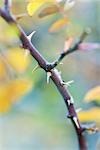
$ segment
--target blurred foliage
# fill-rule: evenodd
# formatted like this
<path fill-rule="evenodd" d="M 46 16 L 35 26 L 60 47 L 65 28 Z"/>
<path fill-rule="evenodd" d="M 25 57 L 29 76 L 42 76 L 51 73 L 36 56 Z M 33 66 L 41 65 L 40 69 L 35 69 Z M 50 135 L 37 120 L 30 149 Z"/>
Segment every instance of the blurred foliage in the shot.
<path fill-rule="evenodd" d="M 98 124 L 99 124 L 100 127 L 100 110 L 97 106 L 97 108 L 92 108 L 88 110 L 85 110 L 79 113 L 79 117 L 81 122 L 93 122 L 94 121 Z"/>
<path fill-rule="evenodd" d="M 93 88 L 86 94 L 85 98 L 84 98 L 86 102 L 91 102 L 92 101 L 96 102 L 100 102 L 100 86 L 98 86 Z"/>
<path fill-rule="evenodd" d="M 20 97 L 27 93 L 29 90 L 30 92 L 30 90 L 32 86 L 32 82 L 30 80 L 22 79 L 14 79 L 16 80 L 12 80 L 7 83 L 0 86 L 0 113 L 4 113 L 10 111 L 11 106 L 17 101 L 20 100 Z"/>
<path fill-rule="evenodd" d="M 24 73 L 30 64 L 31 60 L 30 62 L 30 58 L 28 55 L 27 59 L 25 55 L 25 50 L 20 48 L 15 48 L 17 47 L 13 48 L 7 51 L 7 57 L 6 58 L 8 62 L 16 71 L 20 73 Z"/>
<path fill-rule="evenodd" d="M 60 95 L 57 90 L 52 83 L 51 81 L 49 85 L 46 84 L 46 76 L 45 72 L 40 69 L 33 73 L 31 72 L 36 65 L 36 61 L 29 55 L 25 57 L 25 53 L 23 48 L 21 48 L 21 43 L 18 38 L 19 34 L 14 25 L 10 26 L 0 17 L 0 146 L 1 150 L 17 150 L 15 149 L 22 150 L 45 150 L 54 149 L 65 150 L 67 146 L 69 150 L 78 150 L 77 137 L 72 125 L 66 116 L 66 107 Z M 13 0 L 12 11 L 16 17 L 21 14 L 25 14 L 18 22 L 22 27 L 28 35 L 34 30 L 36 30 L 36 34 L 33 35 L 32 42 L 33 44 L 48 61 L 54 61 L 62 51 L 65 47 L 66 39 L 77 39 L 86 27 L 90 27 L 92 29 L 92 33 L 85 40 L 85 42 L 93 42 L 100 43 L 100 30 L 99 26 L 100 22 L 100 2 L 95 0 L 91 0 L 85 1 L 81 0 L 77 0 L 75 4 L 74 3 L 69 5 L 62 1 L 61 2 L 53 1 L 52 6 L 48 4 L 44 5 L 45 1 L 41 1 L 38 5 L 33 3 L 33 0 L 27 2 L 23 0 Z M 65 81 L 74 80 L 75 82 L 68 88 L 75 100 L 75 104 L 76 108 L 81 107 L 82 111 L 79 113 L 82 122 L 95 122 L 100 126 L 99 109 L 99 99 L 100 95 L 99 88 L 94 89 L 88 93 L 87 91 L 92 88 L 100 85 L 100 51 L 95 49 L 91 51 L 79 51 L 70 55 L 63 60 L 64 65 L 59 65 L 58 68 L 62 73 L 62 77 Z M 100 147 L 99 133 L 97 133 L 92 135 L 86 134 L 89 149 L 93 150 Z M 56 23 L 56 26 L 53 32 L 49 32 L 50 28 Z M 61 9 L 60 13 L 58 10 L 58 3 Z M 2 6 L 4 2 L 0 1 L 0 6 Z M 67 22 L 62 23 L 66 17 Z M 84 102 L 84 96 L 87 93 L 85 98 L 86 100 Z M 50 11 L 49 5 L 53 9 Z M 31 17 L 27 16 L 29 12 Z M 58 23 L 60 19 L 61 23 Z M 32 8 L 30 12 L 30 7 Z M 90 103 L 85 103 L 87 101 Z"/>

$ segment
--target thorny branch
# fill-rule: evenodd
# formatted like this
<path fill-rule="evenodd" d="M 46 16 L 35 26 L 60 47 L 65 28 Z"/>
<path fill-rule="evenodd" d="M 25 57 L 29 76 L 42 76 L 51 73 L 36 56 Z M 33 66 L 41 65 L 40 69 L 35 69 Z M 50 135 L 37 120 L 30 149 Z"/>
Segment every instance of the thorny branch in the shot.
<path fill-rule="evenodd" d="M 28 38 L 26 34 L 20 26 L 16 21 L 12 14 L 10 13 L 8 13 L 9 7 L 9 0 L 5 0 L 4 3 L 5 7 L 4 8 L 0 8 L 0 16 L 7 22 L 11 25 L 14 24 L 18 30 L 20 34 L 19 33 L 19 37 L 21 41 L 24 48 L 29 50 L 31 55 L 35 58 L 41 68 L 45 70 L 46 73 L 50 72 L 51 74 L 51 76 L 50 77 L 58 89 L 62 96 L 68 109 L 69 114 L 68 115 L 67 117 L 71 119 L 73 125 L 76 131 L 79 143 L 80 150 L 86 150 L 87 148 L 86 142 L 84 136 L 83 129 L 77 116 L 77 114 L 74 106 L 74 102 L 72 97 L 68 91 L 63 83 L 62 77 L 61 76 L 56 68 L 55 68 L 64 57 L 68 54 L 76 50 L 78 46 L 78 44 L 82 42 L 86 34 L 85 31 L 82 35 L 79 41 L 74 47 L 70 49 L 65 53 L 63 55 L 63 52 L 56 62 L 52 63 L 51 64 L 46 61 L 43 56 L 39 53 L 31 42 Z"/>
<path fill-rule="evenodd" d="M 79 39 L 74 45 L 75 46 L 70 47 L 68 50 L 64 50 L 59 56 L 56 61 L 55 61 L 52 63 L 48 65 L 48 69 L 50 69 L 50 70 L 56 67 L 65 57 L 66 56 L 78 50 L 79 46 L 83 41 L 86 37 L 91 31 L 88 27 L 82 34 Z"/>

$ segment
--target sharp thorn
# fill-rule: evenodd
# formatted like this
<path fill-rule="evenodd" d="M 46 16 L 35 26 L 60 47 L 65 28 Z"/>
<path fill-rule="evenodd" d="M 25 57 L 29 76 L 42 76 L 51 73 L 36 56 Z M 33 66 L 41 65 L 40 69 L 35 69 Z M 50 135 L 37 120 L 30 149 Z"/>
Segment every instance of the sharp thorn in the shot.
<path fill-rule="evenodd" d="M 47 72 L 47 84 L 50 82 L 51 72 Z"/>
<path fill-rule="evenodd" d="M 66 87 L 71 86 L 71 84 L 75 81 L 73 80 L 66 82 L 62 82 L 62 84 L 68 86 Z"/>
<path fill-rule="evenodd" d="M 78 121 L 76 117 L 73 117 L 73 119 L 78 129 L 79 128 L 80 128 Z"/>
<path fill-rule="evenodd" d="M 29 41 L 33 41 L 32 40 L 33 35 L 37 32 L 35 31 L 34 31 L 30 33 L 27 37 Z"/>
<path fill-rule="evenodd" d="M 63 65 L 63 63 L 61 62 L 58 64 Z"/>
<path fill-rule="evenodd" d="M 82 111 L 82 108 L 79 108 L 75 110 L 77 111 L 75 112 L 80 113 L 78 112 Z"/>
<path fill-rule="evenodd" d="M 74 99 L 71 95 L 70 102 L 72 104 L 74 104 Z"/>
<path fill-rule="evenodd" d="M 67 118 L 71 118 L 73 117 L 69 114 L 68 113 Z"/>
<path fill-rule="evenodd" d="M 70 100 L 67 100 L 69 107 L 71 103 Z"/>

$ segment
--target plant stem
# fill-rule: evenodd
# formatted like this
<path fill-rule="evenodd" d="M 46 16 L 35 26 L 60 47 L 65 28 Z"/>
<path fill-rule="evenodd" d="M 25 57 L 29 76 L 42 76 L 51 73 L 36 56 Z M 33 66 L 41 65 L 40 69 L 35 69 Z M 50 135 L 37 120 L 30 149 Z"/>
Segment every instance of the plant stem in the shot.
<path fill-rule="evenodd" d="M 48 61 L 46 61 L 44 57 L 40 54 L 34 46 L 35 45 L 32 45 L 31 41 L 28 40 L 27 36 L 23 30 L 20 26 L 16 21 L 15 18 L 9 13 L 8 15 L 8 11 L 5 10 L 7 9 L 0 9 L 0 13 L 1 17 L 3 17 L 5 21 L 9 23 L 11 25 L 15 25 L 19 32 L 20 33 L 19 36 L 20 39 L 24 48 L 29 50 L 31 55 L 33 56 L 38 63 L 41 68 L 45 70 L 45 72 L 51 72 L 51 78 L 54 83 L 58 89 L 62 96 L 68 109 L 69 115 L 68 113 L 68 118 L 70 118 L 75 129 L 78 137 L 79 145 L 80 150 L 86 150 L 87 148 L 85 139 L 83 134 L 83 130 L 80 123 L 78 118 L 77 115 L 76 111 L 74 107 L 74 102 L 72 102 L 72 98 L 68 91 L 65 87 L 66 86 L 62 84 L 62 78 L 59 78 L 58 72 L 57 69 L 53 68 L 53 69 L 47 66 L 51 66 L 53 64 L 49 64 Z M 8 2 L 9 1 L 5 0 L 5 4 L 6 6 L 5 8 L 9 7 L 8 6 Z"/>

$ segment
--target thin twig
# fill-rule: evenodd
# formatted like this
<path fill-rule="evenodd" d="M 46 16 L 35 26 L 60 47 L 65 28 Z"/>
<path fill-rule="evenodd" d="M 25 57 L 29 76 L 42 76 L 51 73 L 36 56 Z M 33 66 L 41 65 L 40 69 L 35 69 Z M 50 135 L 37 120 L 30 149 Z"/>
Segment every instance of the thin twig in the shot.
<path fill-rule="evenodd" d="M 47 72 L 51 72 L 51 76 L 50 77 L 58 89 L 62 96 L 68 109 L 69 115 L 68 113 L 68 118 L 70 118 L 75 129 L 78 137 L 79 144 L 80 150 L 86 150 L 87 148 L 85 139 L 83 134 L 83 130 L 80 123 L 75 109 L 74 106 L 73 98 L 72 97 L 64 85 L 65 84 L 62 84 L 63 81 L 60 75 L 59 74 L 58 70 L 54 68 L 55 69 L 50 69 L 47 67 L 52 65 L 53 64 L 49 64 L 44 58 L 36 49 L 32 44 L 27 37 L 27 36 L 23 30 L 20 26 L 21 25 L 18 25 L 15 19 L 11 14 L 9 15 L 8 16 L 8 12 L 2 9 L 0 9 L 0 13 L 1 17 L 3 17 L 5 21 L 7 21 L 10 25 L 14 24 L 18 30 L 20 34 L 21 35 L 18 35 L 21 41 L 24 48 L 29 50 L 31 55 L 35 58 L 41 68 L 45 70 Z M 6 0 L 5 2 L 7 2 Z"/>
<path fill-rule="evenodd" d="M 83 41 L 86 37 L 91 31 L 88 27 L 82 34 L 79 39 L 78 42 L 75 43 L 73 47 L 69 48 L 68 50 L 64 50 L 59 56 L 56 61 L 55 61 L 50 65 L 47 67 L 50 69 L 52 69 L 56 67 L 66 56 L 78 50 L 79 46 Z"/>

